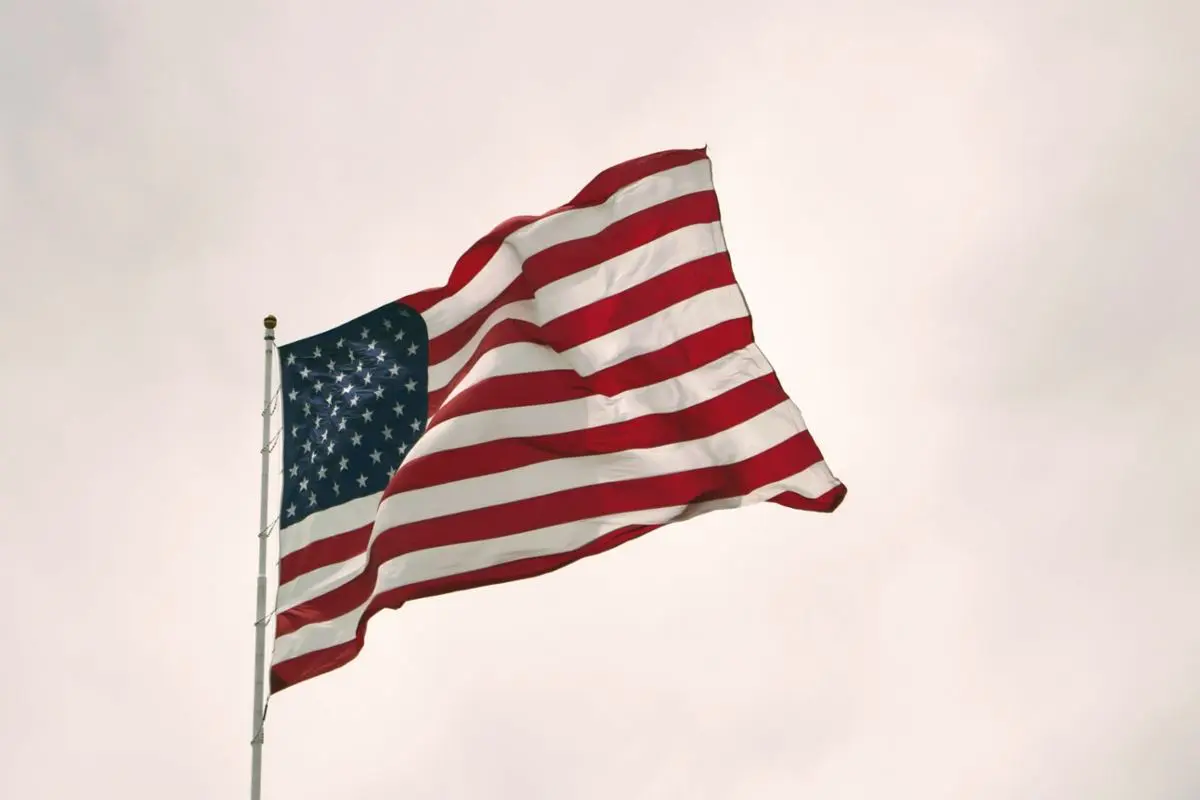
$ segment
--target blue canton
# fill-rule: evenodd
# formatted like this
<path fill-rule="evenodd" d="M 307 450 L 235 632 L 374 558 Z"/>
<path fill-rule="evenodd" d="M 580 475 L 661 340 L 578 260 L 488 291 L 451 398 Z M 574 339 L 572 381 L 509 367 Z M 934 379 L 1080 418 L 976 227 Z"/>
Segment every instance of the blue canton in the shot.
<path fill-rule="evenodd" d="M 428 335 L 424 321 L 416 311 L 397 303 L 390 303 L 325 333 L 279 347 L 282 375 L 283 430 L 282 434 L 284 478 L 281 505 L 281 527 L 291 526 L 313 513 L 382 491 L 424 429 L 427 413 Z"/>

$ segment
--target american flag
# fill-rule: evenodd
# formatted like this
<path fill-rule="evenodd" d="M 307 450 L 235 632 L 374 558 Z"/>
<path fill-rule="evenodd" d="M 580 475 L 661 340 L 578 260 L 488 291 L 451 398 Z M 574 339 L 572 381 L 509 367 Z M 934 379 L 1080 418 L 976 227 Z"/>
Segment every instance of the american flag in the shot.
<path fill-rule="evenodd" d="M 460 257 L 446 286 L 402 298 L 324 334 L 282 346 L 284 484 L 280 530 L 280 575 L 270 687 L 276 691 L 346 664 L 361 650 L 369 617 L 413 599 L 543 574 L 611 548 L 667 523 L 762 501 L 810 511 L 832 512 L 846 495 L 754 339 L 748 308 L 731 271 L 708 157 L 703 149 L 661 152 L 612 167 L 593 179 L 569 204 L 543 215 L 509 219 Z"/>

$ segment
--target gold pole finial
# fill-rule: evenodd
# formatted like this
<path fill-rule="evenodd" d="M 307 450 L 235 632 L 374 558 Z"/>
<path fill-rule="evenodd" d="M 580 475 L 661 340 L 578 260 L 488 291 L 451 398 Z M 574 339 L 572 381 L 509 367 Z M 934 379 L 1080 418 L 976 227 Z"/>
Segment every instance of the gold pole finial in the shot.
<path fill-rule="evenodd" d="M 275 329 L 277 324 L 277 318 L 273 315 L 268 315 L 263 319 L 263 324 L 266 329 L 271 330 Z"/>

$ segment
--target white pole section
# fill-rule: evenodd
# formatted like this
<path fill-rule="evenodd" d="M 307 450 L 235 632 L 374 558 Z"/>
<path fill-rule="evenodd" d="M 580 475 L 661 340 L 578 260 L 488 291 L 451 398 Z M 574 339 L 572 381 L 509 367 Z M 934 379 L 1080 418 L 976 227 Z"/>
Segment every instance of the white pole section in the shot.
<path fill-rule="evenodd" d="M 258 546 L 257 598 L 255 629 L 254 701 L 250 800 L 260 800 L 261 794 L 263 730 L 265 694 L 264 680 L 267 613 L 267 574 L 268 502 L 271 430 L 272 374 L 276 320 L 273 315 L 269 315 L 263 320 L 265 345 L 264 366 L 264 403 L 262 412 L 261 488 Z"/>

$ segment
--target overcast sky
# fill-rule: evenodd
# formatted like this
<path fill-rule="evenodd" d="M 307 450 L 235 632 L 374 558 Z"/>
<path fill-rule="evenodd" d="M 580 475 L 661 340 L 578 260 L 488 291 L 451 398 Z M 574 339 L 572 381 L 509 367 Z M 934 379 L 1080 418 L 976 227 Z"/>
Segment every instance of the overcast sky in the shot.
<path fill-rule="evenodd" d="M 828 518 L 766 505 L 686 522 L 544 578 L 424 601 L 375 617 L 359 660 L 275 697 L 267 724 L 264 798 L 752 800 L 1194 800 L 1200 796 L 1200 397 L 1200 6 L 1192 2 L 623 0 L 605 2 L 328 2 L 0 0 L 0 635 L 0 796 L 16 799 L 245 797 L 249 768 L 263 315 L 278 314 L 282 341 L 309 336 L 404 294 L 444 283 L 456 256 L 500 220 L 561 205 L 605 166 L 655 150 L 709 144 L 733 265 L 754 313 L 758 338 L 851 494 Z"/>

